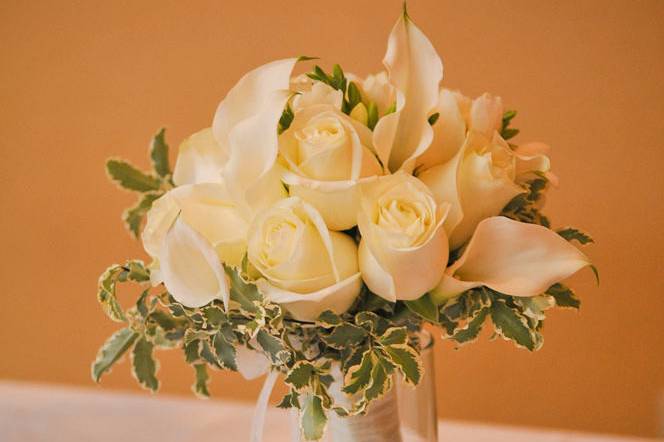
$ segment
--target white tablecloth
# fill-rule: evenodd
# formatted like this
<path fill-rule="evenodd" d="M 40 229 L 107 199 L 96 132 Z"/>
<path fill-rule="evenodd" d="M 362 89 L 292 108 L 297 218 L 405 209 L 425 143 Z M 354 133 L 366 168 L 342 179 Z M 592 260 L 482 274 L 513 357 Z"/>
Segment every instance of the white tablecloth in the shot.
<path fill-rule="evenodd" d="M 0 442 L 151 442 L 239 442 L 248 440 L 253 404 L 178 398 L 164 395 L 113 393 L 101 389 L 86 389 L 22 383 L 0 382 Z M 484 425 L 455 421 L 440 421 L 439 429 L 441 442 L 494 442 L 498 441 L 523 442 L 626 442 L 647 441 L 645 439 L 585 434 L 560 431 L 549 431 Z M 268 414 L 265 427 L 265 442 L 289 442 L 290 438 L 288 413 L 272 408 Z"/>

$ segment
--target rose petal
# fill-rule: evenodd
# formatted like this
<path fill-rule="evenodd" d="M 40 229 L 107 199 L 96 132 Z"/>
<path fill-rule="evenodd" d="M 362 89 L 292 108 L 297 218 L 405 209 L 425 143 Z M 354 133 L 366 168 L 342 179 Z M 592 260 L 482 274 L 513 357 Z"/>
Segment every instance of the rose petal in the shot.
<path fill-rule="evenodd" d="M 354 302 L 361 289 L 361 277 L 359 272 L 333 285 L 312 293 L 302 294 L 281 289 L 271 284 L 264 279 L 257 280 L 257 285 L 260 291 L 273 302 L 280 304 L 297 320 L 308 321 L 314 321 L 323 311 L 330 310 L 338 314 L 344 313 Z"/>
<path fill-rule="evenodd" d="M 508 295 L 529 297 L 542 294 L 553 284 L 566 278 L 584 267 L 591 265 L 587 257 L 574 246 L 559 235 L 543 226 L 518 222 L 504 217 L 492 217 L 480 222 L 462 257 L 446 270 L 446 275 L 432 294 L 438 302 L 457 295 L 470 288 L 484 286 Z"/>

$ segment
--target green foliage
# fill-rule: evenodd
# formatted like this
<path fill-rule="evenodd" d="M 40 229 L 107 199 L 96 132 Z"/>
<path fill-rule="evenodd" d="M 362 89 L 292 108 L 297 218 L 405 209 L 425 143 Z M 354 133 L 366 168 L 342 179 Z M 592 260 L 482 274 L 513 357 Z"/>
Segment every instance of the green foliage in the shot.
<path fill-rule="evenodd" d="M 580 300 L 571 289 L 564 285 L 559 283 L 556 283 L 547 290 L 546 294 L 553 296 L 558 307 L 567 308 L 579 309 L 581 302 Z"/>
<path fill-rule="evenodd" d="M 206 398 L 210 396 L 208 387 L 209 377 L 207 370 L 207 366 L 204 364 L 194 364 L 195 374 L 195 381 L 192 387 L 192 391 L 199 397 Z"/>
<path fill-rule="evenodd" d="M 313 394 L 309 394 L 304 397 L 304 401 L 302 409 L 301 426 L 305 440 L 312 441 L 318 441 L 323 437 L 327 421 L 327 417 L 324 410 L 321 398 Z"/>
<path fill-rule="evenodd" d="M 577 229 L 569 227 L 571 228 L 560 229 L 556 232 L 564 238 L 569 241 L 575 240 L 579 242 L 580 244 L 584 245 L 589 243 L 593 243 L 595 241 L 589 235 Z"/>
<path fill-rule="evenodd" d="M 416 300 L 410 301 L 406 301 L 405 303 L 409 310 L 426 320 L 433 323 L 437 323 L 439 319 L 439 314 L 438 307 L 434 303 L 429 294 L 427 293 Z"/>
<path fill-rule="evenodd" d="M 367 126 L 372 130 L 374 129 L 379 119 L 379 115 L 377 105 L 372 101 L 368 103 L 367 110 Z"/>
<path fill-rule="evenodd" d="M 493 303 L 491 311 L 491 317 L 495 327 L 496 332 L 503 336 L 506 339 L 512 340 L 516 345 L 524 347 L 531 351 L 535 350 L 536 342 L 528 325 L 527 319 L 516 310 L 509 307 L 503 302 L 499 300 Z"/>
<path fill-rule="evenodd" d="M 153 202 L 162 195 L 159 193 L 144 193 L 139 199 L 136 205 L 125 210 L 122 217 L 126 228 L 135 239 L 139 238 L 142 221 L 149 210 L 152 206 Z"/>
<path fill-rule="evenodd" d="M 116 294 L 116 286 L 118 282 L 132 281 L 138 283 L 143 283 L 149 281 L 149 275 L 146 270 L 142 261 L 136 260 L 132 260 L 123 265 L 114 265 L 110 267 L 103 273 L 99 279 L 98 285 L 97 298 L 108 317 L 117 322 L 125 322 L 127 319 L 120 304 L 117 299 Z"/>
<path fill-rule="evenodd" d="M 159 382 L 156 377 L 157 364 L 153 357 L 153 353 L 154 345 L 144 337 L 140 337 L 135 343 L 132 354 L 132 371 L 139 384 L 145 388 L 152 390 L 153 392 L 158 390 Z"/>
<path fill-rule="evenodd" d="M 171 176 L 171 171 L 169 161 L 169 147 L 165 140 L 165 129 L 161 128 L 157 133 L 152 140 L 150 148 L 150 156 L 152 163 L 153 170 L 157 173 L 158 176 L 163 178 Z"/>
<path fill-rule="evenodd" d="M 102 375 L 110 369 L 126 352 L 131 347 L 138 336 L 137 333 L 129 328 L 124 328 L 115 332 L 103 345 L 100 349 L 95 360 L 92 365 L 92 377 L 95 382 L 99 382 Z"/>
<path fill-rule="evenodd" d="M 544 194 L 547 189 L 548 181 L 543 175 L 537 175 L 523 183 L 524 189 L 524 193 L 515 196 L 502 210 L 501 215 L 522 222 L 541 225 L 548 228 L 550 227 L 550 223 L 547 217 L 542 214 L 540 210 L 544 202 Z"/>
<path fill-rule="evenodd" d="M 518 135 L 520 131 L 517 129 L 509 127 L 513 119 L 517 115 L 517 111 L 513 110 L 509 110 L 503 113 L 502 122 L 500 134 L 503 139 L 508 140 Z"/>
<path fill-rule="evenodd" d="M 440 113 L 438 112 L 435 113 L 428 117 L 428 123 L 432 126 L 437 122 L 440 116 Z"/>
<path fill-rule="evenodd" d="M 106 164 L 106 169 L 109 176 L 114 182 L 124 189 L 137 192 L 152 192 L 160 190 L 161 185 L 161 181 L 157 178 L 141 171 L 126 161 L 114 159 L 109 159 Z"/>

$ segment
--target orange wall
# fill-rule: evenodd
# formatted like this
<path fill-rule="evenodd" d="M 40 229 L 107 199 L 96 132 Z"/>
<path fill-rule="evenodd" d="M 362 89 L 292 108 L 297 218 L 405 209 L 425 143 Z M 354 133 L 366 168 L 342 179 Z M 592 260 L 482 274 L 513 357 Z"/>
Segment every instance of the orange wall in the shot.
<path fill-rule="evenodd" d="M 0 378 L 91 386 L 89 366 L 99 344 L 115 329 L 95 303 L 95 285 L 99 273 L 110 263 L 144 255 L 139 244 L 128 239 L 118 215 L 134 199 L 108 183 L 102 169 L 105 158 L 115 154 L 146 166 L 147 140 L 156 129 L 166 124 L 171 145 L 210 123 L 216 105 L 231 85 L 247 70 L 274 58 L 302 54 L 322 56 L 325 63 L 340 62 L 346 69 L 365 74 L 379 69 L 389 31 L 400 10 L 400 0 L 386 2 L 246 1 L 0 1 L 0 196 L 3 210 L 0 219 Z M 664 140 L 664 1 L 564 1 L 550 2 L 479 0 L 459 2 L 414 0 L 409 11 L 437 47 L 445 63 L 445 85 L 475 95 L 488 90 L 503 96 L 508 106 L 519 109 L 520 140 L 543 140 L 553 145 L 555 168 L 563 183 L 549 198 L 548 213 L 557 225 L 574 225 L 592 232 L 599 242 L 590 252 L 601 272 L 602 286 L 597 289 L 588 271 L 573 280 L 584 301 L 581 313 L 555 312 L 547 322 L 545 346 L 537 355 L 518 350 L 503 342 L 483 342 L 455 351 L 448 343 L 438 347 L 439 409 L 444 417 L 649 435 L 657 432 L 658 398 L 664 398 L 663 186 Z M 166 392 L 187 394 L 192 375 L 176 353 L 164 353 L 160 372 Z M 218 374 L 212 388 L 219 398 L 255 398 L 261 383 L 244 383 L 235 375 Z M 102 389 L 136 389 L 125 362 L 103 381 Z"/>

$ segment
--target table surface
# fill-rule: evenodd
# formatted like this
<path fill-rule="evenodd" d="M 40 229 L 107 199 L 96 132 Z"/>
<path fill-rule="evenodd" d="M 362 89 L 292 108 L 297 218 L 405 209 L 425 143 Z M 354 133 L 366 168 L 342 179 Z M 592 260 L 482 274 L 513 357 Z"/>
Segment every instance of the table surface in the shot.
<path fill-rule="evenodd" d="M 253 409 L 252 404 L 239 402 L 205 401 L 168 396 L 111 392 L 100 389 L 91 389 L 24 383 L 0 382 L 0 442 L 73 442 L 77 441 L 168 442 L 194 441 L 199 442 L 248 441 Z M 444 441 L 465 442 L 494 442 L 498 441 L 525 442 L 644 442 L 648 439 L 487 425 L 467 422 L 445 420 L 439 423 L 440 440 Z M 290 442 L 289 419 L 287 412 L 270 408 L 265 425 L 265 442 Z"/>

